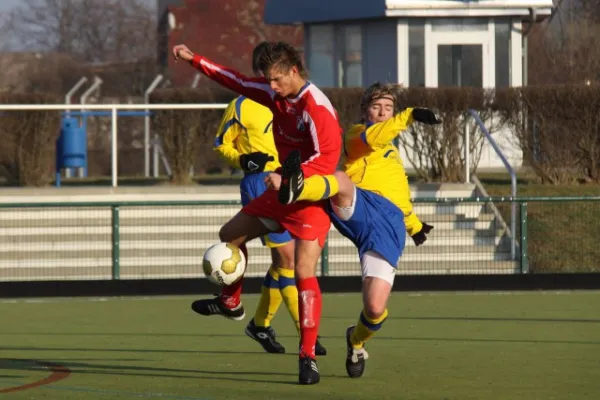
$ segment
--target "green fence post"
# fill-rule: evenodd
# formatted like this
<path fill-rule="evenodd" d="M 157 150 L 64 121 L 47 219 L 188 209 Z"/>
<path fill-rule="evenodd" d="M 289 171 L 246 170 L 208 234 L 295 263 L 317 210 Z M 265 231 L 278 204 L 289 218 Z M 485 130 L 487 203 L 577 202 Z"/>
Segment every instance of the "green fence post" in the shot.
<path fill-rule="evenodd" d="M 322 251 L 321 258 L 321 276 L 328 276 L 329 272 L 329 246 L 328 242 L 329 238 L 327 235 Z"/>
<path fill-rule="evenodd" d="M 116 280 L 120 279 L 120 229 L 119 206 L 112 206 L 111 210 L 112 212 L 112 279 Z"/>
<path fill-rule="evenodd" d="M 527 226 L 528 222 L 527 207 L 527 202 L 521 202 L 520 207 L 520 226 L 521 230 L 520 245 L 521 252 L 520 256 L 521 260 L 521 273 L 525 274 L 529 273 L 528 250 L 528 237 Z"/>

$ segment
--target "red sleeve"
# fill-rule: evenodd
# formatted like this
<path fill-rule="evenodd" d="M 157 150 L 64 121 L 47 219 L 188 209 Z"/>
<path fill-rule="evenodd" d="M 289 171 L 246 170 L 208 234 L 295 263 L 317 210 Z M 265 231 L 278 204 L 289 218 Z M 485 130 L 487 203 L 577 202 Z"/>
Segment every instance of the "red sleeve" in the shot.
<path fill-rule="evenodd" d="M 302 168 L 305 178 L 314 175 L 327 175 L 332 174 L 336 171 L 341 152 L 341 135 L 342 131 L 337 119 L 337 115 L 332 114 L 326 107 L 318 105 L 304 112 L 313 143 L 313 155 L 302 164 Z"/>
<path fill-rule="evenodd" d="M 265 106 L 270 108 L 273 103 L 273 99 L 275 94 L 272 90 L 270 86 L 264 78 L 249 78 L 238 72 L 229 68 L 217 64 L 212 62 L 206 58 L 199 55 L 195 55 L 191 62 L 192 66 L 214 81 L 227 88 L 239 94 L 247 97 Z"/>

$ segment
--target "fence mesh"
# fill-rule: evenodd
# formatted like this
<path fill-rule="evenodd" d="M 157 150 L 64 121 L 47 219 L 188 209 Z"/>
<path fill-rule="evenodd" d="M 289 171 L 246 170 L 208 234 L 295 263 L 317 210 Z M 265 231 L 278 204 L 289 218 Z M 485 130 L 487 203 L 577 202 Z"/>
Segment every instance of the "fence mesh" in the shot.
<path fill-rule="evenodd" d="M 106 205 L 92 204 L 85 206 L 4 206 L 0 210 L 0 281 L 202 278 L 201 260 L 204 251 L 218 240 L 219 228 L 240 210 L 236 203 L 221 204 L 197 202 L 182 204 Z M 398 266 L 398 274 L 501 274 L 559 272 L 590 272 L 599 270 L 600 201 L 540 200 L 531 199 L 516 203 L 514 236 L 511 227 L 511 202 L 499 200 L 491 201 L 417 199 L 414 210 L 422 221 L 434 226 L 427 242 L 418 248 L 407 235 L 405 250 Z M 325 250 L 317 273 L 333 276 L 360 275 L 358 254 L 353 244 L 332 228 Z M 248 276 L 263 276 L 270 264 L 270 253 L 258 239 L 249 243 Z"/>

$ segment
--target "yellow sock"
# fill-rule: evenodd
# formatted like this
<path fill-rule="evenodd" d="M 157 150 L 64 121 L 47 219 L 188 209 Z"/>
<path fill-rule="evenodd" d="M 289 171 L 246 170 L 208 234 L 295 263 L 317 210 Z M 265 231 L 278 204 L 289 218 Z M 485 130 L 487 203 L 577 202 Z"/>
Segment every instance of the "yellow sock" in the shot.
<path fill-rule="evenodd" d="M 270 323 L 278 309 L 282 301 L 282 298 L 279 287 L 279 273 L 271 266 L 265 277 L 261 291 L 261 296 L 254 317 L 254 323 L 260 327 L 269 327 Z"/>
<path fill-rule="evenodd" d="M 304 180 L 304 186 L 301 194 L 299 195 L 298 200 L 313 201 L 325 200 L 337 194 L 339 190 L 339 185 L 337 179 L 332 175 L 321 176 L 319 175 L 314 175 Z"/>
<path fill-rule="evenodd" d="M 279 278 L 279 287 L 283 301 L 286 305 L 291 316 L 296 326 L 296 329 L 300 332 L 299 314 L 298 305 L 298 292 L 295 281 L 295 275 L 293 269 L 278 268 Z"/>
<path fill-rule="evenodd" d="M 350 340 L 354 348 L 359 349 L 363 347 L 366 341 L 372 338 L 375 334 L 381 327 L 388 315 L 387 307 L 383 313 L 380 317 L 376 319 L 372 319 L 367 316 L 364 310 L 362 311 L 357 324 L 350 338 Z"/>

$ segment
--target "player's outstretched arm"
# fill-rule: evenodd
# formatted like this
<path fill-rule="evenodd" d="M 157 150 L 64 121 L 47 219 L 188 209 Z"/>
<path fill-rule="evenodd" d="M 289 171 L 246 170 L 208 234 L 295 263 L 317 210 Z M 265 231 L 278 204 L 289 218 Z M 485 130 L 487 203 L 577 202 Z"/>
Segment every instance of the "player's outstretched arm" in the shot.
<path fill-rule="evenodd" d="M 194 53 L 185 44 L 180 44 L 173 47 L 173 55 L 176 61 L 182 60 L 189 62 L 192 66 L 211 79 L 223 86 L 237 93 L 245 96 L 267 107 L 272 105 L 275 94 L 268 83 L 264 78 L 250 78 L 232 69 L 216 64 L 204 57 Z"/>
<path fill-rule="evenodd" d="M 387 145 L 398 136 L 401 132 L 405 130 L 415 121 L 431 125 L 438 124 L 442 121 L 430 110 L 422 108 L 408 108 L 398 113 L 394 117 L 384 122 L 377 123 L 370 126 L 366 129 L 362 139 L 372 148 L 376 148 Z"/>

